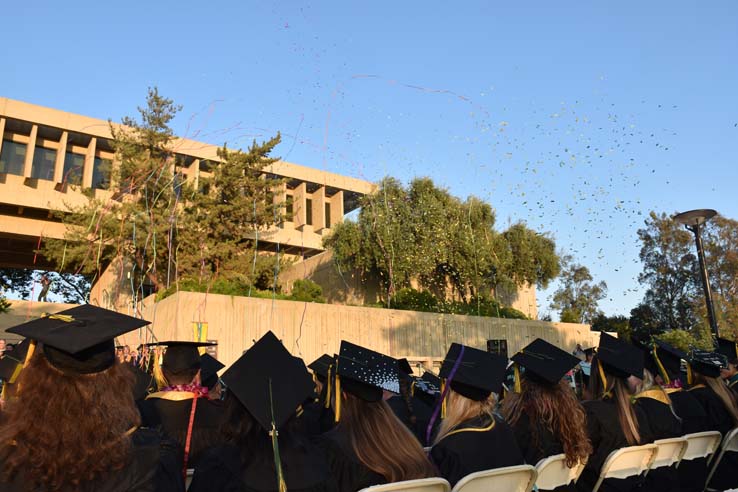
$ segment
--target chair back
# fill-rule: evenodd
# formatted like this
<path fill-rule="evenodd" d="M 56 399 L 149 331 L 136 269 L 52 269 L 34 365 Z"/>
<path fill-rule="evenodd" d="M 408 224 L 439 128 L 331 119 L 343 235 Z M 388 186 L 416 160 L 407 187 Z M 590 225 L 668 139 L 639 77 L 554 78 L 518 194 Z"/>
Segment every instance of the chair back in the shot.
<path fill-rule="evenodd" d="M 664 467 L 668 467 L 680 461 L 687 447 L 687 440 L 681 436 L 677 438 L 673 438 L 657 440 L 653 443 L 657 446 L 656 454 L 650 469 L 654 469 Z"/>
<path fill-rule="evenodd" d="M 530 492 L 535 484 L 537 472 L 533 466 L 527 465 L 518 465 L 514 466 L 506 467 L 472 473 L 463 478 L 453 487 L 452 492 L 490 492 L 494 491 L 517 492 Z"/>
<path fill-rule="evenodd" d="M 722 441 L 719 454 L 717 456 L 712 462 L 710 466 L 710 470 L 705 485 L 707 490 L 711 479 L 721 462 L 725 452 L 734 452 L 738 451 L 738 428 L 734 428 L 726 434 L 725 438 Z"/>
<path fill-rule="evenodd" d="M 449 492 L 451 488 L 449 482 L 442 478 L 425 478 L 391 483 L 373 486 L 362 489 L 358 492 Z"/>
<path fill-rule="evenodd" d="M 535 484 L 538 489 L 548 490 L 552 490 L 558 487 L 567 485 L 577 480 L 585 467 L 586 461 L 577 463 L 574 467 L 570 468 L 566 466 L 566 454 L 558 454 L 540 460 L 536 465 L 537 476 Z"/>
<path fill-rule="evenodd" d="M 706 432 L 694 433 L 683 436 L 687 442 L 687 446 L 682 458 L 682 460 L 691 460 L 708 457 L 715 453 L 720 443 L 722 436 L 719 431 L 708 431 Z"/>
<path fill-rule="evenodd" d="M 596 492 L 604 480 L 611 478 L 621 479 L 631 477 L 638 476 L 649 469 L 656 453 L 657 447 L 655 444 L 646 444 L 644 445 L 621 448 L 610 453 L 603 465 L 597 482 L 592 492 Z"/>

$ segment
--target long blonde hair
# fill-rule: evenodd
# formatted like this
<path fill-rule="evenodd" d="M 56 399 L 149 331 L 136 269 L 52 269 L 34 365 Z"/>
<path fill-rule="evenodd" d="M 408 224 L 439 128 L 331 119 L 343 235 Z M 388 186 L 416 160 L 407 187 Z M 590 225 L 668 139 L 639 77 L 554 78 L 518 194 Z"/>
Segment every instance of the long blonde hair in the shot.
<path fill-rule="evenodd" d="M 639 429 L 639 425 L 634 407 L 631 402 L 631 394 L 626 382 L 621 378 L 615 376 L 607 372 L 601 362 L 596 356 L 592 364 L 590 379 L 590 391 L 594 397 L 602 399 L 613 397 L 616 403 L 619 423 L 625 437 L 630 446 L 640 444 L 641 438 Z M 606 374 L 606 381 L 602 381 L 599 373 Z"/>
<path fill-rule="evenodd" d="M 434 444 L 438 443 L 447 435 L 464 422 L 478 417 L 486 415 L 493 419 L 492 412 L 496 402 L 495 396 L 491 395 L 486 400 L 478 401 L 467 398 L 449 388 L 449 390 L 446 401 L 446 416 L 440 425 Z"/>

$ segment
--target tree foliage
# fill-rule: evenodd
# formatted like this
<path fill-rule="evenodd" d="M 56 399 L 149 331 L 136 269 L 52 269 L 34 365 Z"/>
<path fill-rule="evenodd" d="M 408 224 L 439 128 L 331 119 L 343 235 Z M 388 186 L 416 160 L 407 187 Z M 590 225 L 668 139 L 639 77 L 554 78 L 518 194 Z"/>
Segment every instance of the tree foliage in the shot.
<path fill-rule="evenodd" d="M 598 302 L 606 297 L 607 287 L 605 282 L 594 283 L 593 278 L 587 267 L 573 262 L 573 258 L 568 255 L 562 258 L 563 268 L 560 275 L 561 286 L 555 291 L 552 299 L 551 308 L 560 312 L 561 322 L 586 323 L 591 324 L 601 312 L 598 307 Z"/>
<path fill-rule="evenodd" d="M 548 237 L 530 230 L 522 224 L 516 224 L 502 234 L 495 230 L 495 215 L 491 206 L 475 197 L 469 197 L 463 201 L 453 196 L 446 190 L 438 187 L 428 178 L 417 178 L 406 187 L 394 178 L 388 177 L 380 182 L 376 192 L 363 197 L 357 221 L 348 221 L 338 225 L 324 243 L 332 251 L 340 269 L 357 269 L 364 277 L 380 278 L 384 287 L 384 302 L 389 304 L 401 289 L 413 287 L 428 291 L 438 298 L 457 297 L 468 303 L 500 285 L 530 283 L 544 286 L 558 274 L 559 268 L 554 241 Z"/>
<path fill-rule="evenodd" d="M 80 304 L 88 301 L 91 287 L 90 278 L 83 275 L 66 272 L 58 272 L 27 269 L 17 269 L 8 268 L 0 270 L 0 287 L 4 290 L 14 292 L 20 299 L 33 300 L 32 295 L 38 296 L 41 288 L 40 283 L 43 275 L 47 275 L 51 283 L 50 285 L 49 294 L 59 296 L 64 303 Z"/>

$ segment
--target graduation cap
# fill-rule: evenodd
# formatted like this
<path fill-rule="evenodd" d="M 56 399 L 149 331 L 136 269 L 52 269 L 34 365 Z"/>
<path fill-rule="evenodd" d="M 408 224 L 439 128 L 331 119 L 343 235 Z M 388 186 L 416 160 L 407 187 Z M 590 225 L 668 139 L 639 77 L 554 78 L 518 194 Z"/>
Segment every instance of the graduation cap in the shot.
<path fill-rule="evenodd" d="M 407 358 L 397 359 L 398 366 L 398 370 L 399 369 L 401 373 L 408 375 L 413 375 L 413 370 Z"/>
<path fill-rule="evenodd" d="M 209 389 L 211 389 L 217 384 L 218 380 L 217 372 L 225 367 L 220 361 L 206 353 L 201 355 L 201 384 Z"/>
<path fill-rule="evenodd" d="M 19 375 L 25 361 L 31 342 L 28 338 L 5 350 L 3 358 L 0 361 L 0 379 L 5 383 L 13 384 Z"/>
<path fill-rule="evenodd" d="M 717 351 L 727 357 L 729 362 L 737 361 L 738 357 L 738 342 L 722 338 L 718 338 L 718 347 Z"/>
<path fill-rule="evenodd" d="M 229 389 L 263 428 L 268 431 L 281 428 L 312 393 L 314 384 L 301 359 L 293 357 L 270 330 L 239 358 L 221 377 Z"/>
<path fill-rule="evenodd" d="M 542 339 L 537 338 L 511 358 L 514 362 L 525 368 L 525 377 L 537 383 L 556 384 L 560 381 L 563 376 L 580 362 L 578 358 L 564 351 Z"/>
<path fill-rule="evenodd" d="M 324 354 L 307 366 L 313 372 L 316 378 L 323 383 L 325 383 L 329 377 L 329 371 L 331 366 L 335 365 L 335 359 L 328 354 Z"/>
<path fill-rule="evenodd" d="M 413 395 L 416 396 L 431 407 L 440 394 L 441 379 L 437 376 L 430 372 L 425 372 L 421 377 L 417 377 L 414 379 L 413 390 Z"/>
<path fill-rule="evenodd" d="M 507 365 L 507 361 L 504 357 L 467 346 L 463 346 L 457 343 L 453 343 L 445 357 L 439 375 L 441 379 L 450 379 L 451 388 L 458 393 L 473 400 L 481 401 L 489 397 L 492 392 L 497 393 L 501 391 Z M 456 367 L 455 374 L 452 370 Z"/>
<path fill-rule="evenodd" d="M 592 356 L 596 354 L 596 349 L 595 347 L 591 347 L 583 350 L 584 354 L 587 356 Z"/>
<path fill-rule="evenodd" d="M 652 345 L 647 341 L 637 337 L 631 337 L 631 341 L 634 347 L 641 351 L 643 355 L 644 365 L 644 369 L 649 371 L 653 376 L 659 374 L 659 369 L 657 364 L 655 360 L 652 355 Z"/>
<path fill-rule="evenodd" d="M 643 352 L 629 343 L 614 337 L 604 332 L 601 332 L 600 341 L 597 353 L 599 360 L 604 366 L 606 370 L 617 377 L 626 378 L 631 375 L 641 379 L 643 378 L 644 361 L 644 356 Z"/>
<path fill-rule="evenodd" d="M 670 384 L 671 381 L 679 378 L 681 374 L 681 359 L 688 359 L 687 354 L 675 347 L 665 342 L 656 339 L 653 344 L 651 353 L 658 369 L 658 372 L 666 384 Z"/>
<path fill-rule="evenodd" d="M 173 373 L 179 373 L 190 370 L 201 368 L 201 357 L 198 349 L 201 347 L 213 346 L 218 344 L 211 342 L 174 341 L 163 341 L 146 344 L 150 347 L 155 346 L 161 346 L 166 348 L 161 365 L 162 368 Z"/>
<path fill-rule="evenodd" d="M 149 321 L 129 316 L 89 304 L 85 304 L 54 314 L 47 315 L 8 329 L 7 332 L 21 335 L 42 344 L 43 354 L 52 365 L 63 371 L 81 374 L 87 374 L 100 372 L 112 366 L 115 361 L 115 337 L 149 324 Z"/>
<path fill-rule="evenodd" d="M 691 370 L 707 377 L 711 377 L 715 378 L 719 377 L 722 369 L 727 367 L 727 357 L 721 353 L 705 351 L 697 349 L 694 349 L 689 353 L 688 366 Z"/>
<path fill-rule="evenodd" d="M 340 379 L 340 384 L 342 389 L 366 401 L 378 401 L 382 399 L 383 390 L 399 393 L 398 363 L 396 359 L 346 341 L 341 341 L 340 351 L 338 356 L 337 373 Z M 338 393 L 338 385 L 335 389 Z"/>

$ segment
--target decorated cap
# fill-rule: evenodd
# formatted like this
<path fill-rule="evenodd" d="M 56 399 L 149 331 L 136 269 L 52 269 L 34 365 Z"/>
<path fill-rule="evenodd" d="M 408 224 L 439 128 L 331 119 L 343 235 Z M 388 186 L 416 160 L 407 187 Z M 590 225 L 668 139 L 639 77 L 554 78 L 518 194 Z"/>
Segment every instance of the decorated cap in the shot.
<path fill-rule="evenodd" d="M 697 349 L 694 349 L 690 352 L 688 362 L 690 367 L 693 371 L 708 377 L 716 378 L 720 376 L 720 371 L 727 366 L 727 359 L 725 355 L 715 352 L 710 352 Z"/>
<path fill-rule="evenodd" d="M 327 354 L 324 354 L 307 366 L 312 371 L 320 382 L 325 382 L 329 376 L 329 368 L 335 364 L 334 358 Z"/>
<path fill-rule="evenodd" d="M 226 366 L 209 354 L 206 353 L 201 355 L 201 384 L 211 390 L 218 382 L 218 376 L 217 372 L 224 368 Z"/>
<path fill-rule="evenodd" d="M 687 354 L 675 347 L 665 342 L 656 339 L 653 344 L 651 353 L 658 370 L 658 374 L 660 374 L 665 383 L 668 384 L 673 380 L 680 378 L 681 372 L 681 359 L 688 360 Z"/>
<path fill-rule="evenodd" d="M 501 356 L 456 343 L 453 343 L 449 349 L 442 364 L 439 376 L 443 379 L 450 379 L 450 384 L 452 389 L 463 396 L 478 401 L 484 400 L 489 397 L 491 393 L 499 393 L 501 390 L 507 364 L 507 360 Z M 455 366 L 457 371 L 452 372 Z"/>
<path fill-rule="evenodd" d="M 301 359 L 293 357 L 270 330 L 250 348 L 220 377 L 237 399 L 243 404 L 258 423 L 267 431 L 272 430 L 272 424 L 278 429 L 284 425 L 291 416 L 295 414 L 298 408 L 313 392 L 313 382 Z"/>
<path fill-rule="evenodd" d="M 112 366 L 115 361 L 115 337 L 149 324 L 149 321 L 137 318 L 88 304 L 85 304 L 53 314 L 49 314 L 6 330 L 10 333 L 18 334 L 42 344 L 45 357 L 52 365 L 65 372 L 87 374 L 100 372 Z"/>
<path fill-rule="evenodd" d="M 342 341 L 338 358 L 337 374 L 340 378 L 340 384 L 342 389 L 366 401 L 378 401 L 382 399 L 383 390 L 399 393 L 398 363 L 396 359 L 346 341 Z"/>
<path fill-rule="evenodd" d="M 22 341 L 12 346 L 8 345 L 0 362 L 0 380 L 7 383 L 13 384 L 19 375 L 26 358 L 30 344 L 30 339 L 25 339 Z"/>
<path fill-rule="evenodd" d="M 511 358 L 514 362 L 525 368 L 525 377 L 539 383 L 558 384 L 562 377 L 580 362 L 578 358 L 564 351 L 542 339 L 537 338 Z"/>
<path fill-rule="evenodd" d="M 201 369 L 201 356 L 198 349 L 201 347 L 213 346 L 218 344 L 211 342 L 174 341 L 161 341 L 147 344 L 148 347 L 157 346 L 166 347 L 162 362 L 162 368 L 173 373 L 178 373 L 194 369 Z"/>
<path fill-rule="evenodd" d="M 605 370 L 617 377 L 626 378 L 631 375 L 643 379 L 644 360 L 644 356 L 643 352 L 629 343 L 614 337 L 604 332 L 601 332 L 600 340 L 597 355 Z"/>
<path fill-rule="evenodd" d="M 726 356 L 729 362 L 732 362 L 738 359 L 738 342 L 730 340 L 723 338 L 718 338 L 718 352 Z"/>

